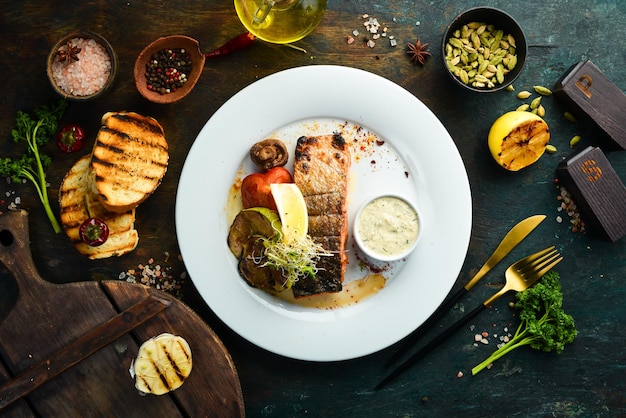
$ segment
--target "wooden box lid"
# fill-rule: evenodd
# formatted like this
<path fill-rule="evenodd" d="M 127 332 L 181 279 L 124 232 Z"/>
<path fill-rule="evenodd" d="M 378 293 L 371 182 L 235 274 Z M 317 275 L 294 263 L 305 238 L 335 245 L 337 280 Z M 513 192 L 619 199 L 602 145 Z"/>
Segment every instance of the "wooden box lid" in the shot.
<path fill-rule="evenodd" d="M 600 69 L 588 60 L 572 66 L 556 84 L 554 88 L 555 97 L 570 107 L 573 112 L 580 116 L 585 116 L 591 119 L 613 141 L 622 149 L 626 149 L 626 99 L 626 95 L 604 75 Z"/>
<path fill-rule="evenodd" d="M 569 191 L 584 217 L 593 227 L 597 227 L 602 235 L 614 242 L 626 235 L 626 187 L 622 182 L 603 152 L 597 147 L 590 146 L 568 158 L 559 165 L 557 172 L 560 182 Z"/>

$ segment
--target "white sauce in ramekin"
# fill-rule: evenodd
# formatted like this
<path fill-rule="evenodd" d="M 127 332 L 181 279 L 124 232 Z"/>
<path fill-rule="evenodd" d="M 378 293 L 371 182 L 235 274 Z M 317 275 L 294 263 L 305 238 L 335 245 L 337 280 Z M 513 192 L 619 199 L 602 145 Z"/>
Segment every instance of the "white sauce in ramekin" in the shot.
<path fill-rule="evenodd" d="M 401 198 L 393 196 L 384 196 L 373 199 L 362 208 L 356 221 L 356 233 L 365 251 L 371 253 L 374 257 L 391 258 L 403 255 L 410 251 L 417 239 L 420 227 L 418 213 L 411 205 Z"/>

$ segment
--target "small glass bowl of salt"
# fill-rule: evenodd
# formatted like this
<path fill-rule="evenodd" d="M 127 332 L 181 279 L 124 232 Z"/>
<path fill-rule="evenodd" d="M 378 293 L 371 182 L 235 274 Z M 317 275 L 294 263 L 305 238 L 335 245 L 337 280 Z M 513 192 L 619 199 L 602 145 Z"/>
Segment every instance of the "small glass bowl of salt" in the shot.
<path fill-rule="evenodd" d="M 53 89 L 60 95 L 69 100 L 82 101 L 90 100 L 101 96 L 109 90 L 113 83 L 117 70 L 117 57 L 111 45 L 103 36 L 90 31 L 82 30 L 67 34 L 55 42 L 48 56 L 47 63 L 47 74 Z"/>

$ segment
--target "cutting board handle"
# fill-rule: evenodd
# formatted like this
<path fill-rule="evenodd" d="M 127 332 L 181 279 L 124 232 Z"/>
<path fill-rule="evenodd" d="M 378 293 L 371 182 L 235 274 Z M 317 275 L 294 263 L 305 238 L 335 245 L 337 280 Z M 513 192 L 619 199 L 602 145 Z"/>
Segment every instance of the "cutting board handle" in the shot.
<path fill-rule="evenodd" d="M 43 292 L 47 288 L 54 285 L 43 280 L 40 276 L 33 261 L 29 243 L 28 211 L 23 210 L 18 211 L 10 211 L 5 213 L 0 216 L 0 261 L 8 269 L 15 279 L 20 289 L 24 290 L 28 288 L 30 293 L 37 293 L 39 287 Z"/>

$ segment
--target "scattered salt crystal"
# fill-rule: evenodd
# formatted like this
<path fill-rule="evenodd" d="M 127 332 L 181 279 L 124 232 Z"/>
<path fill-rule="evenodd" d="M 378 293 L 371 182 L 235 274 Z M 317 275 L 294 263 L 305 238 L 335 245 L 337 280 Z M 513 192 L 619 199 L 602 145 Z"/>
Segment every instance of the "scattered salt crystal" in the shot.
<path fill-rule="evenodd" d="M 390 44 L 393 48 L 394 47 L 397 45 L 397 41 L 394 39 L 390 39 Z"/>
<path fill-rule="evenodd" d="M 479 334 L 475 334 L 474 339 L 475 342 L 478 342 L 482 340 L 482 336 Z"/>
<path fill-rule="evenodd" d="M 462 375 L 464 375 L 462 371 L 459 371 L 457 374 L 457 378 L 460 378 L 464 376 Z"/>
<path fill-rule="evenodd" d="M 368 40 L 367 45 L 368 47 L 373 48 L 375 48 L 373 47 L 377 44 L 372 40 Z"/>
<path fill-rule="evenodd" d="M 353 32 L 352 32 L 354 36 L 358 36 L 359 35 L 359 31 L 357 30 L 353 30 Z"/>

